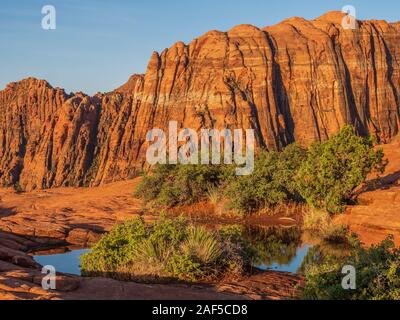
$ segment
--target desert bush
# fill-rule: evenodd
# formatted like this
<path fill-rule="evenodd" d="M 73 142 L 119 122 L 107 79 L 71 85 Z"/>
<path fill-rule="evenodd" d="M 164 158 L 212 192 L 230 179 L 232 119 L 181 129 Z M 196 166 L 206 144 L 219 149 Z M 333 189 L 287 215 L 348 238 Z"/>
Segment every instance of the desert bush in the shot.
<path fill-rule="evenodd" d="M 368 174 L 374 170 L 383 173 L 385 165 L 383 159 L 384 155 L 382 150 L 374 151 L 374 142 L 372 138 L 365 138 L 357 136 L 351 126 L 345 126 L 338 134 L 333 136 L 328 140 L 324 142 L 312 144 L 308 151 L 307 159 L 302 164 L 297 177 L 297 187 L 300 194 L 307 200 L 308 204 L 315 208 L 325 210 L 331 213 L 339 213 L 343 211 L 346 203 L 352 198 L 354 189 L 366 180 Z"/>
<path fill-rule="evenodd" d="M 119 266 L 127 264 L 132 258 L 132 253 L 135 247 L 146 238 L 147 232 L 144 224 L 141 219 L 137 219 L 124 223 L 125 224 L 115 226 L 109 233 L 102 237 L 100 241 L 93 246 L 91 253 L 83 255 L 81 260 L 83 273 L 87 272 L 100 274 L 113 271 Z"/>
<path fill-rule="evenodd" d="M 172 279 L 190 281 L 219 278 L 227 274 L 241 273 L 246 264 L 244 250 L 240 243 L 235 243 L 232 238 L 227 237 L 215 231 L 210 231 L 204 228 L 191 225 L 183 218 L 173 220 L 163 217 L 158 221 L 152 224 L 147 225 L 139 218 L 114 228 L 110 233 L 105 235 L 93 248 L 91 252 L 82 256 L 81 261 L 83 275 L 98 276 L 108 276 L 119 279 L 126 279 L 140 281 L 157 281 L 161 279 Z"/>
<path fill-rule="evenodd" d="M 181 245 L 181 249 L 184 255 L 191 256 L 196 256 L 200 263 L 204 265 L 208 265 L 216 262 L 220 257 L 222 250 L 219 242 L 214 235 L 202 227 L 198 227 L 194 228 L 192 227 L 189 231 L 188 235 L 186 239 Z"/>
<path fill-rule="evenodd" d="M 157 165 L 151 172 L 147 172 L 143 175 L 140 183 L 137 187 L 134 193 L 134 196 L 141 198 L 147 203 L 148 202 L 156 200 L 162 191 L 163 185 L 173 179 L 173 174 L 176 169 L 174 165 Z"/>
<path fill-rule="evenodd" d="M 245 213 L 249 213 L 257 211 L 264 208 L 269 208 L 283 202 L 293 201 L 297 201 L 301 200 L 301 196 L 297 191 L 295 177 L 299 169 L 302 162 L 306 156 L 306 150 L 295 144 L 293 144 L 284 149 L 282 152 L 269 151 L 269 152 L 264 151 L 259 154 L 255 161 L 255 168 L 252 175 L 238 177 L 234 176 L 230 177 L 229 181 L 225 190 L 225 194 L 229 201 L 229 208 Z"/>
<path fill-rule="evenodd" d="M 346 126 L 340 132 L 324 142 L 312 144 L 308 150 L 303 148 L 296 144 L 289 145 L 282 152 L 270 151 L 262 151 L 256 156 L 254 172 L 250 175 L 244 176 L 236 176 L 234 166 L 218 165 L 158 165 L 149 173 L 144 176 L 135 193 L 147 203 L 153 203 L 157 206 L 166 207 L 189 205 L 197 202 L 209 200 L 213 203 L 228 203 L 226 208 L 243 214 L 255 212 L 265 209 L 269 210 L 283 204 L 296 204 L 306 201 L 312 208 L 332 213 L 339 213 L 343 211 L 347 203 L 352 199 L 354 190 L 366 180 L 368 174 L 375 170 L 382 173 L 385 167 L 384 155 L 382 150 L 375 150 L 373 138 L 358 137 L 351 126 Z"/>
<path fill-rule="evenodd" d="M 142 198 L 146 202 L 151 202 L 161 206 L 167 206 L 186 205 L 201 201 L 206 200 L 210 192 L 214 192 L 216 187 L 221 183 L 221 166 L 209 165 L 158 165 L 150 172 L 144 175 L 142 181 L 135 192 L 135 196 Z"/>
<path fill-rule="evenodd" d="M 348 256 L 340 257 L 329 255 L 323 256 L 316 260 L 305 268 L 305 282 L 301 297 L 305 299 L 328 300 L 400 300 L 400 249 L 395 247 L 392 236 L 380 244 L 367 249 L 362 247 L 359 241 L 353 248 Z M 345 290 L 341 287 L 343 278 L 342 269 L 344 265 L 350 265 L 355 267 L 356 273 L 356 290 Z"/>

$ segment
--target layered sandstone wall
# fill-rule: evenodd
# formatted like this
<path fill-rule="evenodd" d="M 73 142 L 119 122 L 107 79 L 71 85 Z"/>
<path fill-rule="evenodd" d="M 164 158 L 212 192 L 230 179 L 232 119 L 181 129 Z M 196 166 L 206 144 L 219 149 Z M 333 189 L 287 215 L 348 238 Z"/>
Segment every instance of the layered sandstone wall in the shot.
<path fill-rule="evenodd" d="M 305 145 L 329 137 L 345 124 L 353 124 L 361 134 L 371 134 L 384 144 L 399 133 L 400 117 L 400 24 L 381 21 L 359 21 L 357 30 L 344 30 L 341 25 L 344 14 L 332 12 L 312 21 L 296 18 L 288 19 L 277 25 L 260 29 L 250 25 L 238 26 L 227 32 L 211 31 L 187 44 L 179 42 L 160 54 L 153 53 L 145 75 L 135 75 L 123 86 L 110 93 L 89 97 L 81 93 L 70 96 L 60 89 L 53 89 L 44 81 L 29 79 L 9 85 L 0 95 L 0 183 L 7 185 L 18 183 L 26 190 L 63 186 L 95 185 L 133 177 L 144 163 L 147 131 L 154 128 L 168 129 L 168 121 L 176 121 L 181 128 L 232 128 L 255 129 L 257 146 L 275 150 L 295 141 Z"/>

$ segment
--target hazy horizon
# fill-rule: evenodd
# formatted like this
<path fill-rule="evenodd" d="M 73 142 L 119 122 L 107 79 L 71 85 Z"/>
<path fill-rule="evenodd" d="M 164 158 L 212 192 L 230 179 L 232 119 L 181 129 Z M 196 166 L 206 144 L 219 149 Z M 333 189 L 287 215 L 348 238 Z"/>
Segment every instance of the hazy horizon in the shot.
<path fill-rule="evenodd" d="M 171 1 L 167 3 L 156 0 L 149 4 L 120 0 L 112 2 L 88 0 L 83 3 L 77 0 L 54 0 L 47 2 L 36 0 L 22 0 L 18 1 L 5 1 L 0 9 L 0 40 L 4 47 L 0 52 L 2 76 L 0 80 L 0 90 L 4 89 L 7 83 L 14 82 L 29 77 L 33 77 L 47 80 L 53 87 L 62 87 L 68 92 L 82 91 L 88 94 L 111 91 L 126 82 L 132 74 L 145 72 L 148 61 L 153 51 L 161 51 L 179 41 L 187 43 L 210 30 L 226 31 L 239 24 L 250 24 L 260 27 L 271 26 L 289 17 L 300 16 L 311 20 L 333 10 L 340 11 L 344 5 L 353 5 L 357 10 L 357 18 L 361 20 L 370 19 L 386 20 L 390 22 L 399 21 L 397 13 L 400 5 L 397 1 L 388 0 L 377 3 L 367 3 L 361 0 L 349 1 L 336 0 L 327 2 L 315 0 L 300 2 L 293 0 L 284 0 L 277 2 L 253 0 L 245 2 L 223 0 L 210 4 L 211 0 L 206 0 L 201 3 L 186 3 L 181 0 Z M 53 5 L 57 11 L 57 29 L 46 31 L 41 28 L 42 15 L 41 10 L 44 5 Z"/>

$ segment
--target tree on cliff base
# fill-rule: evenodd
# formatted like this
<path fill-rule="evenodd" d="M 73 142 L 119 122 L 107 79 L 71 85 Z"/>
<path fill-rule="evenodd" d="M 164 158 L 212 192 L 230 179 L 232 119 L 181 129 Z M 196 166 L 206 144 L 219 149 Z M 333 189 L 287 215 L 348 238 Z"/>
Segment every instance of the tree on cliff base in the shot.
<path fill-rule="evenodd" d="M 309 149 L 307 159 L 303 163 L 300 169 L 297 177 L 298 189 L 300 193 L 312 207 L 319 209 L 323 209 L 331 213 L 338 213 L 343 212 L 345 205 L 352 197 L 355 189 L 362 183 L 366 181 L 368 174 L 375 171 L 383 174 L 386 164 L 383 151 L 382 149 L 374 150 L 374 139 L 371 137 L 367 138 L 356 136 L 354 129 L 350 126 L 345 126 L 338 134 L 333 136 L 327 141 L 311 145 Z"/>

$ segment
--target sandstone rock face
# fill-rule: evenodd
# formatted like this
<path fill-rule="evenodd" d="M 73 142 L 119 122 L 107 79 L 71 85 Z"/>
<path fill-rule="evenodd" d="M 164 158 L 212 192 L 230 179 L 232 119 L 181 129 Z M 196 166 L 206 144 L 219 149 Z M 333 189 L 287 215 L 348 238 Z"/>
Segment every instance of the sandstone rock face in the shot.
<path fill-rule="evenodd" d="M 160 54 L 153 53 L 145 75 L 135 75 L 123 86 L 110 93 L 90 97 L 83 94 L 67 95 L 62 89 L 52 89 L 47 82 L 31 79 L 11 84 L 0 93 L 0 184 L 9 185 L 17 183 L 26 190 L 63 186 L 90 186 L 134 177 L 143 165 L 147 146 L 146 137 L 148 130 L 155 128 L 167 129 L 169 120 L 178 121 L 178 127 L 197 129 L 206 128 L 255 129 L 257 146 L 272 149 L 278 149 L 294 141 L 305 144 L 325 139 L 347 124 L 353 124 L 361 134 L 370 134 L 377 137 L 378 142 L 386 143 L 399 133 L 400 115 L 400 23 L 388 23 L 384 21 L 358 21 L 356 30 L 345 30 L 342 26 L 343 13 L 332 12 L 312 21 L 296 18 L 288 19 L 277 25 L 260 29 L 250 25 L 238 26 L 227 32 L 211 31 L 187 44 L 179 42 Z"/>
<path fill-rule="evenodd" d="M 18 181 L 23 170 L 28 145 L 40 139 L 44 123 L 49 119 L 53 118 L 55 113 L 57 112 L 68 98 L 64 91 L 60 89 L 53 89 L 47 82 L 30 78 L 20 82 L 9 84 L 6 89 L 0 92 L 0 180 L 4 186 L 12 185 Z"/>

